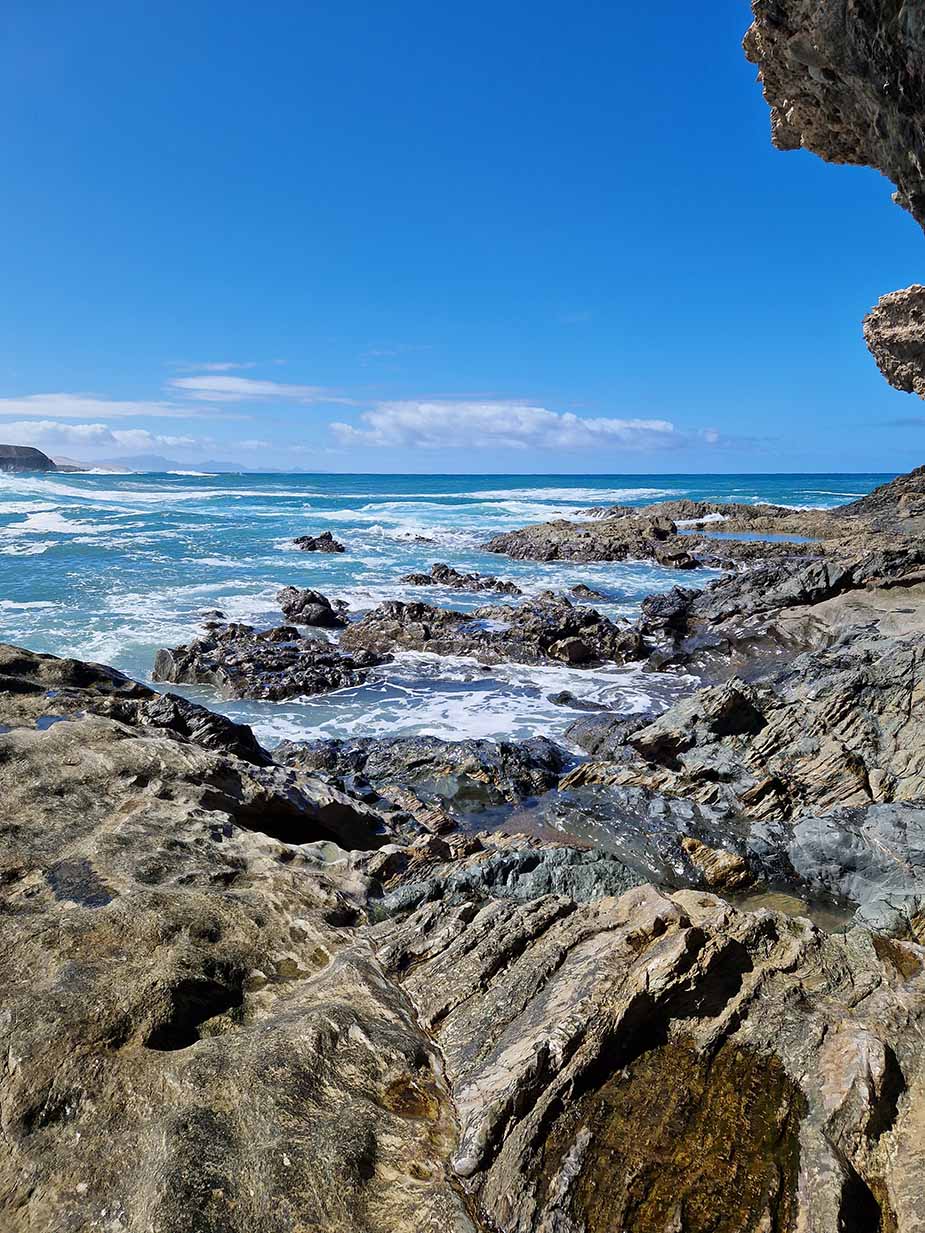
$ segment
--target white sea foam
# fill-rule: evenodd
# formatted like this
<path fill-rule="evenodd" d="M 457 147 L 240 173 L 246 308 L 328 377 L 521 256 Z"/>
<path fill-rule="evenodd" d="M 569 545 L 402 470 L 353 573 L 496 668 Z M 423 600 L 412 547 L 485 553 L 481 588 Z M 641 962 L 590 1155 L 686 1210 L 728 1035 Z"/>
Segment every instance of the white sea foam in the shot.
<path fill-rule="evenodd" d="M 49 533 L 75 535 L 89 532 L 102 533 L 117 531 L 123 529 L 117 524 L 97 524 L 85 521 L 70 521 L 57 512 L 40 512 L 28 515 L 22 522 L 12 524 L 2 529 L 0 533 L 4 538 L 29 534 L 45 534 Z"/>
<path fill-rule="evenodd" d="M 18 610 L 55 609 L 61 606 L 53 601 L 27 601 L 21 602 L 4 599 L 0 599 L 0 610 Z"/>
<path fill-rule="evenodd" d="M 538 488 L 479 490 L 467 494 L 475 498 L 543 500 L 557 502 L 579 502 L 598 504 L 644 500 L 656 500 L 673 496 L 683 495 L 684 490 L 651 487 L 623 488 L 562 487 L 558 488 Z"/>
<path fill-rule="evenodd" d="M 726 521 L 728 516 L 717 512 L 706 514 L 703 518 L 677 519 L 674 524 L 679 527 L 691 527 Z"/>

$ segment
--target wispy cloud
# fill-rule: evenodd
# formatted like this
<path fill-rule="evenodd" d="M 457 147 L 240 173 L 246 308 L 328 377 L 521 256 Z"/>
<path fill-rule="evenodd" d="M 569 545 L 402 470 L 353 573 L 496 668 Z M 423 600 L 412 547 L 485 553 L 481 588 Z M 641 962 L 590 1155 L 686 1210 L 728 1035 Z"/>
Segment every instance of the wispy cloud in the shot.
<path fill-rule="evenodd" d="M 165 401 L 133 400 L 118 400 L 77 393 L 47 393 L 0 399 L 0 416 L 30 417 L 35 416 L 57 419 L 70 419 L 121 418 L 145 416 L 187 419 L 201 413 L 193 412 L 189 408 Z"/>
<path fill-rule="evenodd" d="M 566 450 L 609 446 L 632 450 L 657 450 L 677 448 L 696 441 L 710 445 L 720 444 L 719 434 L 710 428 L 692 435 L 678 429 L 671 421 L 660 419 L 596 417 L 581 417 L 570 412 L 558 413 L 543 407 L 508 401 L 465 402 L 441 401 L 403 401 L 383 403 L 360 416 L 362 427 L 336 422 L 330 426 L 343 444 L 441 449 L 449 448 L 484 449 L 496 448 Z"/>
<path fill-rule="evenodd" d="M 172 362 L 169 366 L 180 371 L 200 373 L 206 372 L 225 372 L 235 370 L 243 370 L 252 369 L 257 366 L 257 362 L 253 361 L 247 362 L 239 362 L 224 361 L 220 362 L 199 362 L 195 363 L 185 362 Z"/>
<path fill-rule="evenodd" d="M 158 434 L 141 428 L 115 429 L 104 423 L 64 423 L 50 420 L 17 421 L 4 425 L 3 434 L 11 444 L 30 445 L 45 449 L 70 448 L 76 447 L 136 450 L 154 447 L 189 448 L 202 447 L 211 443 L 207 440 L 186 435 Z"/>
<path fill-rule="evenodd" d="M 352 405 L 353 400 L 321 387 L 230 376 L 199 374 L 191 377 L 173 378 L 167 383 L 171 390 L 180 392 L 185 397 L 199 401 L 214 402 L 268 401 L 282 400 L 304 404 L 321 403 L 335 403 Z"/>

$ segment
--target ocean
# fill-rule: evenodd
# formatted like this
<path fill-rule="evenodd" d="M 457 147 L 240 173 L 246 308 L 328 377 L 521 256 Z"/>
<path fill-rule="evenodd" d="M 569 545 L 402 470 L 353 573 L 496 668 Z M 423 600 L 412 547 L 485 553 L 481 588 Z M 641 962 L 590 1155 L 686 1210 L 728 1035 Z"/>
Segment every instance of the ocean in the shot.
<path fill-rule="evenodd" d="M 156 649 L 194 638 L 203 610 L 219 608 L 230 619 L 265 625 L 283 623 L 274 596 L 283 585 L 311 587 L 348 602 L 353 616 L 389 598 L 418 599 L 469 611 L 494 597 L 402 585 L 401 575 L 437 562 L 513 579 L 528 594 L 585 583 L 606 593 L 609 602 L 595 605 L 611 616 L 634 617 L 644 596 L 679 585 L 704 585 L 716 572 L 705 570 L 680 573 L 637 562 L 580 564 L 512 561 L 479 548 L 495 532 L 553 518 L 576 518 L 584 507 L 617 503 L 636 505 L 679 497 L 828 508 L 851 500 L 894 476 L 877 474 L 576 476 L 116 474 L 0 475 L 0 639 L 43 651 L 111 664 L 139 680 L 148 680 Z M 615 667 L 592 670 L 508 664 L 485 668 L 470 660 L 406 653 L 374 672 L 365 684 L 323 696 L 277 703 L 224 701 L 205 688 L 169 687 L 253 726 L 259 738 L 271 748 L 280 740 L 427 733 L 444 738 L 558 736 L 578 713 L 549 699 L 562 690 L 629 715 L 664 707 L 692 684 L 684 677 Z M 293 536 L 329 530 L 347 547 L 343 555 L 306 554 L 292 547 Z"/>

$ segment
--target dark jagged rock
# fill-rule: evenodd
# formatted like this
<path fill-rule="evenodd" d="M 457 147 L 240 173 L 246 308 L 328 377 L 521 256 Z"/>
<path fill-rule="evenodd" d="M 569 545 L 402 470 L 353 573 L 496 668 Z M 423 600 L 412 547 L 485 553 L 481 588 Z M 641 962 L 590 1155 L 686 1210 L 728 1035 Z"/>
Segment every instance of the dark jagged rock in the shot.
<path fill-rule="evenodd" d="M 520 588 L 510 581 L 476 573 L 462 573 L 444 563 L 435 563 L 427 573 L 413 573 L 405 576 L 400 580 L 406 584 L 421 586 L 440 585 L 456 591 L 477 592 L 494 592 L 511 596 L 519 596 L 523 593 Z"/>
<path fill-rule="evenodd" d="M 925 467 L 919 467 L 887 483 L 874 488 L 871 492 L 847 505 L 839 507 L 832 513 L 837 517 L 863 516 L 869 518 L 884 531 L 899 527 L 907 531 L 911 520 L 925 517 Z M 921 562 L 925 565 L 925 556 Z"/>
<path fill-rule="evenodd" d="M 623 662 L 638 657 L 643 649 L 639 634 L 631 628 L 616 624 L 592 609 L 574 606 L 567 598 L 547 592 L 516 607 L 498 605 L 482 607 L 469 614 L 437 608 L 428 604 L 391 601 L 379 606 L 343 632 L 341 645 L 348 649 L 360 648 L 377 653 L 400 649 L 476 657 L 482 663 L 510 661 L 528 663 L 556 661 L 584 667 L 605 661 Z"/>
<path fill-rule="evenodd" d="M 569 594 L 576 599 L 590 601 L 607 601 L 607 596 L 600 592 L 584 584 L 578 584 L 570 589 Z"/>
<path fill-rule="evenodd" d="M 39 450 L 33 447 L 13 445 L 0 444 L 0 472 L 21 472 L 38 471 L 43 472 L 56 471 L 57 467 L 53 460 Z"/>
<path fill-rule="evenodd" d="M 295 628 L 285 626 L 259 631 L 248 625 L 230 624 L 211 629 L 189 644 L 157 652 L 152 675 L 156 681 L 214 686 L 224 698 L 251 698 L 277 700 L 294 696 L 315 694 L 360 683 L 371 668 L 385 662 L 387 657 L 362 649 L 348 656 L 322 636 L 303 638 Z"/>
<path fill-rule="evenodd" d="M 278 591 L 276 598 L 287 621 L 312 627 L 331 628 L 340 628 L 347 624 L 347 604 L 343 601 L 337 600 L 332 603 L 328 598 L 321 593 L 310 589 L 302 589 L 290 586 Z"/>
<path fill-rule="evenodd" d="M 327 553 L 342 553 L 346 551 L 345 546 L 335 539 L 330 531 L 325 531 L 316 536 L 306 535 L 295 538 L 293 542 L 300 550 Z"/>
<path fill-rule="evenodd" d="M 564 846 L 559 847 L 541 846 L 534 842 L 520 840 L 500 850 L 490 848 L 448 867 L 432 862 L 429 868 L 419 862 L 407 868 L 397 886 L 386 894 L 375 907 L 376 916 L 391 916 L 413 910 L 425 903 L 440 900 L 449 905 L 483 901 L 490 898 L 530 901 L 549 895 L 564 896 L 575 902 L 590 902 L 605 896 L 617 896 L 643 880 L 611 854 Z"/>
<path fill-rule="evenodd" d="M 487 805 L 512 804 L 543 793 L 554 787 L 566 761 L 562 748 L 542 737 L 521 742 L 481 740 L 443 741 L 429 735 L 380 739 L 328 740 L 312 742 L 284 742 L 274 751 L 276 759 L 310 772 L 332 774 L 355 790 L 358 784 L 371 786 L 384 797 L 394 796 L 395 788 L 410 790 L 424 801 L 439 801 L 458 815 Z"/>

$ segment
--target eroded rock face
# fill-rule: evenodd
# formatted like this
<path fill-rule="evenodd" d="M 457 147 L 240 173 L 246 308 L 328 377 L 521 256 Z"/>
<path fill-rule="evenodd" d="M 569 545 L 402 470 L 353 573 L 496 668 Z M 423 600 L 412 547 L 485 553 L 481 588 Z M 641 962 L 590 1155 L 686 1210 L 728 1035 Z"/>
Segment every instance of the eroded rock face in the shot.
<path fill-rule="evenodd" d="M 385 657 L 363 648 L 348 656 L 322 636 L 303 638 L 297 629 L 285 625 L 260 632 L 250 625 L 233 624 L 215 626 L 189 644 L 158 651 L 151 676 L 157 681 L 214 686 L 224 698 L 252 698 L 276 700 L 294 696 L 315 694 L 361 682 L 371 668 L 385 662 Z"/>
<path fill-rule="evenodd" d="M 556 661 L 582 667 L 605 661 L 622 662 L 639 657 L 643 646 L 636 630 L 614 623 L 593 609 L 573 605 L 566 597 L 547 592 L 518 606 L 489 605 L 466 614 L 421 603 L 386 602 L 344 630 L 341 646 L 382 653 L 398 648 L 442 654 L 473 656 L 485 663 L 511 661 L 525 663 Z"/>
<path fill-rule="evenodd" d="M 884 295 L 864 320 L 864 338 L 882 374 L 891 385 L 900 390 L 925 397 L 925 286 L 915 285 Z"/>
<path fill-rule="evenodd" d="M 877 168 L 897 186 L 897 201 L 925 226 L 925 192 L 922 169 L 925 164 L 925 142 L 922 125 L 925 114 L 925 21 L 918 7 L 900 4 L 842 4 L 829 0 L 753 0 L 754 21 L 745 38 L 745 55 L 758 66 L 765 97 L 771 109 L 773 143 L 782 150 L 806 148 L 829 162 L 865 165 Z"/>
<path fill-rule="evenodd" d="M 427 573 L 421 572 L 413 573 L 405 576 L 401 579 L 403 583 L 420 586 L 440 585 L 456 591 L 477 592 L 492 592 L 513 596 L 522 595 L 521 589 L 512 582 L 489 575 L 481 575 L 477 573 L 462 573 L 444 563 L 435 563 Z"/>
<path fill-rule="evenodd" d="M 922 1209 L 921 1187 L 909 1183 L 888 1154 L 896 1149 L 910 1168 L 919 1160 L 918 1121 L 911 1096 L 898 1111 L 898 1094 L 919 1084 L 921 1047 L 907 1028 L 911 996 L 920 1007 L 921 949 L 907 942 L 881 956 L 863 932 L 827 939 L 807 924 L 764 913 L 737 913 L 710 895 L 684 891 L 669 897 L 640 886 L 619 897 L 582 904 L 558 896 L 524 903 L 488 897 L 480 906 L 432 901 L 372 929 L 380 959 L 400 978 L 422 1024 L 439 1044 L 460 1127 L 452 1164 L 476 1196 L 489 1226 L 517 1233 L 549 1233 L 554 1230 L 720 1230 L 852 1227 L 913 1229 Z M 839 998 L 858 998 L 833 1029 L 829 997 L 837 989 Z"/>

